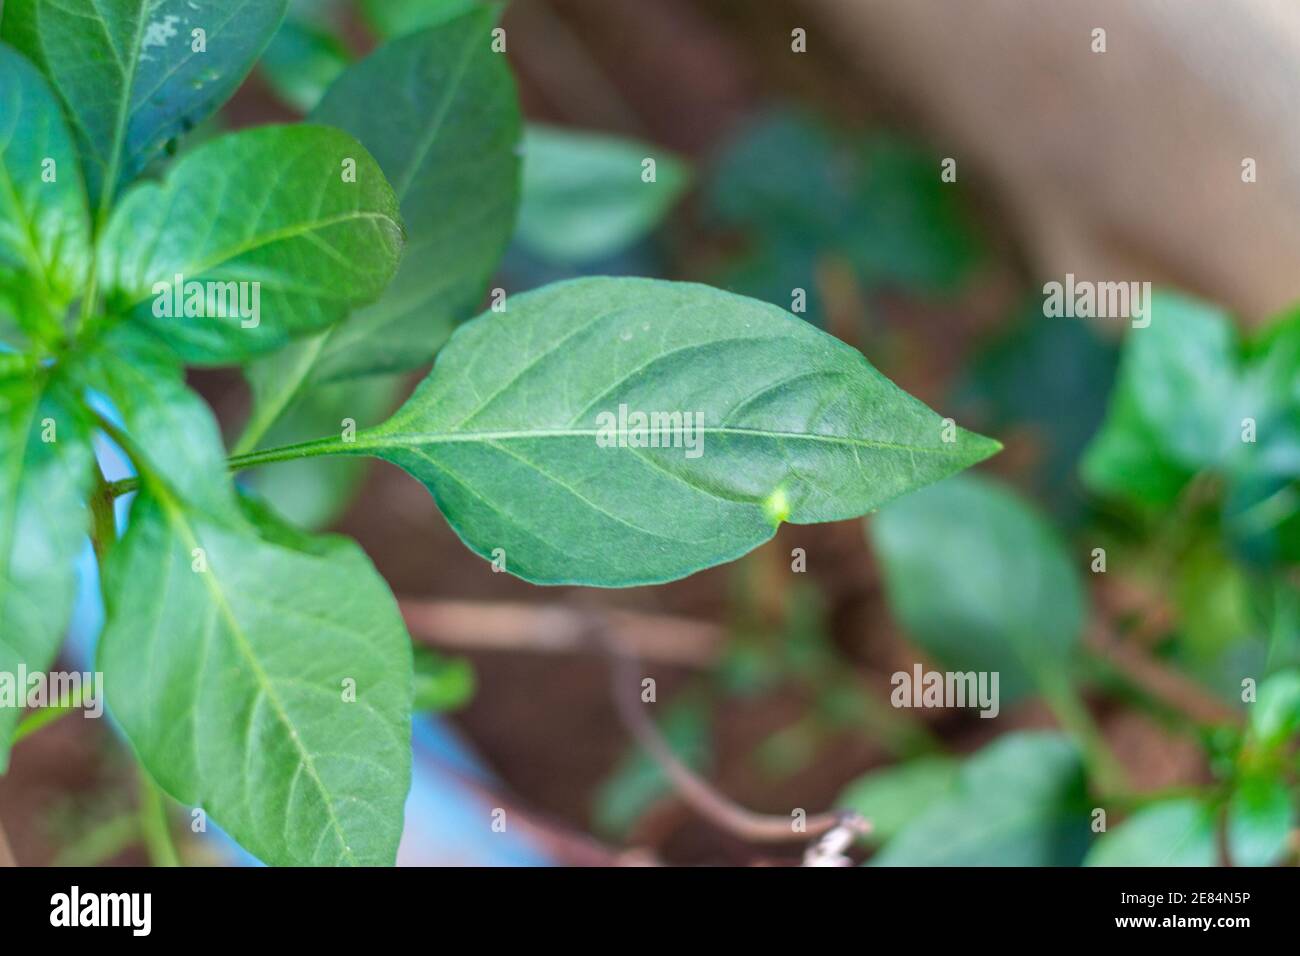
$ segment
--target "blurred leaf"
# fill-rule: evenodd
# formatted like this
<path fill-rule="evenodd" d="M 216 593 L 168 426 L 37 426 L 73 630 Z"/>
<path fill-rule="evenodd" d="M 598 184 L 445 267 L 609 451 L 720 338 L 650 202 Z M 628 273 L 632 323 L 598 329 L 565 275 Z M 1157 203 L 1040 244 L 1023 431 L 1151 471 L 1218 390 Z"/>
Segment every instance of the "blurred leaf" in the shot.
<path fill-rule="evenodd" d="M 413 711 L 447 712 L 461 708 L 471 700 L 476 688 L 475 670 L 468 658 L 448 657 L 418 645 L 413 647 L 414 662 L 414 688 Z"/>
<path fill-rule="evenodd" d="M 349 65 L 351 57 L 343 42 L 326 27 L 308 22 L 292 15 L 284 21 L 259 61 L 259 69 L 274 93 L 287 104 L 304 113 L 311 111 L 319 102 L 327 89 Z"/>
<path fill-rule="evenodd" d="M 645 237 L 659 224 L 690 183 L 690 169 L 684 160 L 658 147 L 617 137 L 530 123 L 525 133 L 522 198 L 517 237 L 532 253 L 561 264 L 575 264 L 612 255 Z M 655 159 L 657 181 L 647 183 L 642 180 L 642 163 L 646 157 Z"/>
<path fill-rule="evenodd" d="M 486 0 L 361 0 L 360 5 L 367 22 L 381 37 L 392 38 L 424 28 L 438 25 L 473 10 L 503 6 Z"/>
<path fill-rule="evenodd" d="M 809 263 L 829 254 L 848 260 L 867 287 L 898 286 L 920 292 L 950 292 L 964 280 L 979 260 L 979 246 L 957 197 L 958 186 L 941 182 L 939 160 L 901 139 L 887 134 L 853 136 L 800 112 L 784 110 L 765 115 L 741 130 L 716 162 L 706 193 L 707 203 L 721 223 L 748 229 L 757 250 L 805 249 Z M 811 270 L 771 301 L 788 307 L 792 287 L 814 288 Z M 759 296 L 757 289 L 737 287 L 741 291 Z"/>
<path fill-rule="evenodd" d="M 946 665 L 959 670 L 999 671 L 1002 699 L 1011 700 L 1031 689 L 1044 669 L 1057 673 L 1066 669 L 1083 627 L 1084 597 L 1073 560 L 1052 528 L 1013 491 L 983 476 L 961 475 L 924 489 L 888 505 L 868 521 L 868 531 L 882 563 L 888 603 L 898 623 L 920 647 Z"/>
<path fill-rule="evenodd" d="M 1139 810 L 1113 830 L 1102 835 L 1088 854 L 1085 866 L 1214 866 L 1217 859 L 1213 810 L 1197 800 L 1184 799 L 1156 803 Z"/>
<path fill-rule="evenodd" d="M 672 786 L 654 758 L 635 746 L 620 761 L 608 779 L 601 785 L 594 798 L 593 823 L 596 830 L 612 838 L 622 838 L 654 803 L 671 791 Z M 671 702 L 658 726 L 676 756 L 691 769 L 703 771 L 712 759 L 711 718 L 706 703 L 694 696 L 683 696 Z"/>
<path fill-rule="evenodd" d="M 1053 513 L 1066 520 L 1076 517 L 1082 508 L 1082 489 L 1077 480 L 1078 460 L 1104 418 L 1118 363 L 1118 349 L 1100 337 L 1086 321 L 1070 317 L 1045 320 L 1037 303 L 1032 304 L 1016 323 L 979 350 L 954 397 L 985 430 L 1003 433 L 1022 428 L 1030 432 L 1038 452 L 1033 475 L 1035 492 L 1051 504 Z"/>
<path fill-rule="evenodd" d="M 869 863 L 876 866 L 1075 866 L 1084 856 L 1090 835 L 1085 777 L 1079 753 L 1066 737 L 1055 733 L 1031 732 L 1005 735 L 965 761 L 957 775 L 952 792 L 938 800 L 908 822 Z"/>
<path fill-rule="evenodd" d="M 1238 788 L 1230 800 L 1227 813 L 1227 833 L 1230 858 L 1236 866 L 1269 866 L 1279 861 L 1286 851 L 1288 839 L 1297 819 L 1292 800 L 1283 781 L 1276 779 L 1247 780 Z"/>
<path fill-rule="evenodd" d="M 1158 289 L 1148 306 L 1150 326 L 1128 329 L 1116 389 L 1105 424 L 1084 459 L 1083 478 L 1096 491 L 1158 504 L 1169 504 L 1193 472 L 1224 465 L 1229 454 L 1240 447 L 1243 410 L 1248 408 L 1239 378 L 1235 332 L 1225 312 L 1179 294 Z"/>
<path fill-rule="evenodd" d="M 870 772 L 848 785 L 837 800 L 835 805 L 859 812 L 872 823 L 872 831 L 868 838 L 874 844 L 892 839 L 906 826 L 955 789 L 959 775 L 959 762 L 946 757 L 926 757 L 896 766 Z"/>
<path fill-rule="evenodd" d="M 1269 676 L 1259 687 L 1256 701 L 1250 708 L 1250 727 L 1263 747 L 1268 748 L 1276 747 L 1300 732 L 1300 670 L 1288 670 Z"/>

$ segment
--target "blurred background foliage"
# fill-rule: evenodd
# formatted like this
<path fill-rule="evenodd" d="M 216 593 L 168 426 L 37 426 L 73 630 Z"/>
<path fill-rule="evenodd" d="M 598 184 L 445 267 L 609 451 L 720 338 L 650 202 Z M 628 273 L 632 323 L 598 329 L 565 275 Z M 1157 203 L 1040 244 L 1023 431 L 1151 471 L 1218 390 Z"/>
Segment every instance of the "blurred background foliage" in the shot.
<path fill-rule="evenodd" d="M 791 16 L 774 5 L 675 2 L 627 22 L 582 0 L 519 0 L 502 13 L 526 114 L 519 227 L 494 285 L 514 292 L 575 274 L 633 274 L 702 281 L 778 304 L 862 349 L 875 366 L 963 425 L 1000 438 L 1007 450 L 986 468 L 909 496 L 860 523 L 782 530 L 773 542 L 739 562 L 666 587 L 608 594 L 531 589 L 472 560 L 396 475 L 359 461 L 312 459 L 258 471 L 248 480 L 283 513 L 308 527 L 339 525 L 360 539 L 403 600 L 471 600 L 485 606 L 606 606 L 714 621 L 725 637 L 705 667 L 647 663 L 659 684 L 659 727 L 681 760 L 732 798 L 757 810 L 854 808 L 875 824 L 853 857 L 872 865 L 1295 864 L 1300 664 L 1300 312 L 1242 333 L 1226 311 L 1173 290 L 1160 294 L 1150 329 L 1043 316 L 1041 277 L 1027 263 L 1005 211 L 982 204 L 975 176 L 942 181 L 943 150 L 884 104 L 853 98 L 834 56 L 788 57 Z M 702 822 L 614 719 L 601 663 L 576 652 L 420 647 L 416 698 L 472 768 L 473 789 L 431 754 L 415 785 L 464 802 L 503 792 L 547 821 L 527 838 L 543 860 L 567 863 L 572 833 L 646 851 L 667 862 L 797 862 L 801 848 L 757 849 Z M 455 18 L 477 0 L 298 0 L 255 75 L 219 121 L 227 128 L 310 112 L 339 73 L 376 43 Z M 77 812 L 73 799 L 37 800 L 38 748 L 78 748 L 68 727 L 32 738 L 5 787 L 42 807 L 34 843 L 58 860 L 128 860 L 137 833 L 129 815 Z M 410 390 L 411 376 L 391 374 L 331 385 L 296 403 L 267 438 L 276 444 L 380 420 Z M 924 667 L 1000 672 L 1001 713 L 891 708 L 891 674 Z M 211 373 L 199 381 L 234 429 L 247 405 L 242 383 Z M 449 862 L 447 847 L 419 833 L 402 848 L 405 861 Z M 67 789 L 123 787 L 111 755 L 91 779 L 70 779 Z M 499 862 L 485 843 L 459 850 L 454 862 Z M 655 159 L 655 188 L 641 181 L 643 159 Z M 1245 418 L 1255 419 L 1255 441 L 1241 440 Z M 654 51 L 634 54 L 639 28 Z M 416 642 L 438 640 L 412 623 Z"/>

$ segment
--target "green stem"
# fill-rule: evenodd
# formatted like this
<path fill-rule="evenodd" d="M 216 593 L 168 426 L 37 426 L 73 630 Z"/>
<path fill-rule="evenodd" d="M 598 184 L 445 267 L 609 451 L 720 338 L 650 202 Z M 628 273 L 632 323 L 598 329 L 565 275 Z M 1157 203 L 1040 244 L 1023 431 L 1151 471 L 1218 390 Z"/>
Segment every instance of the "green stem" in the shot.
<path fill-rule="evenodd" d="M 139 824 L 142 837 L 152 865 L 158 867 L 176 867 L 181 865 L 179 855 L 172 839 L 164 794 L 144 769 L 138 769 L 139 792 Z"/>
<path fill-rule="evenodd" d="M 345 442 L 341 437 L 327 436 L 318 439 L 232 456 L 227 463 L 231 471 L 238 471 L 267 464 L 298 459 L 340 454 L 356 454 L 360 446 L 355 442 Z"/>
<path fill-rule="evenodd" d="M 1109 747 L 1075 687 L 1068 680 L 1044 676 L 1040 682 L 1045 700 L 1064 729 L 1079 741 L 1089 773 L 1101 793 L 1108 795 L 1129 789 L 1127 776 L 1122 766 Z"/>
<path fill-rule="evenodd" d="M 116 526 L 113 485 L 108 483 L 100 468 L 95 466 L 95 482 L 89 500 L 92 517 L 91 539 L 96 556 L 101 565 L 110 546 L 116 538 Z"/>

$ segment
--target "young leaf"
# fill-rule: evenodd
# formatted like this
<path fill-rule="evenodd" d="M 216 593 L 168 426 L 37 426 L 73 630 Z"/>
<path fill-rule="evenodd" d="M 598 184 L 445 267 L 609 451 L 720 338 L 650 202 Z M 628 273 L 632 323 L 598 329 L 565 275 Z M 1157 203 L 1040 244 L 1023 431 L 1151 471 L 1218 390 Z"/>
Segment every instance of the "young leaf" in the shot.
<path fill-rule="evenodd" d="M 1207 806 L 1196 800 L 1184 799 L 1160 802 L 1141 809 L 1113 830 L 1105 834 L 1094 844 L 1085 861 L 1087 866 L 1213 866 L 1217 859 L 1213 813 Z"/>
<path fill-rule="evenodd" d="M 1013 492 L 985 478 L 964 474 L 890 505 L 868 523 L 870 535 L 881 560 L 890 607 L 909 637 L 954 669 L 1000 671 L 1000 693 L 1008 700 L 1033 688 L 1042 669 L 1063 669 L 1083 630 L 1084 598 L 1074 564 L 1052 528 Z"/>
<path fill-rule="evenodd" d="M 98 653 L 110 707 L 148 770 L 177 800 L 202 807 L 247 850 L 269 864 L 391 864 L 395 857 L 410 774 L 411 663 L 409 643 L 397 608 L 382 579 L 356 545 L 342 538 L 314 539 L 300 548 L 290 529 L 255 529 L 244 521 L 193 510 L 160 482 L 150 481 L 134 504 L 127 534 L 111 551 L 104 570 L 109 617 Z"/>
<path fill-rule="evenodd" d="M 85 279 L 90 256 L 88 210 L 74 146 L 59 106 L 39 72 L 11 48 L 0 44 L 0 313 L 8 313 L 29 331 L 58 335 L 63 308 L 77 295 Z"/>
<path fill-rule="evenodd" d="M 569 130 L 531 123 L 524 136 L 523 194 L 517 238 L 530 251 L 551 262 L 568 266 L 615 254 L 645 236 L 658 225 L 688 185 L 691 172 L 683 159 L 656 147 L 611 136 Z M 657 168 L 654 182 L 643 182 L 643 160 L 653 157 Z"/>
<path fill-rule="evenodd" d="M 15 676 L 20 665 L 35 673 L 48 667 L 62 642 L 75 590 L 74 562 L 83 545 L 88 522 L 84 499 L 89 489 L 93 463 L 88 438 L 60 388 L 48 388 L 44 379 L 0 379 L 0 532 L 0 672 Z M 0 774 L 7 768 L 10 741 L 21 707 L 0 705 Z"/>
<path fill-rule="evenodd" d="M 114 212 L 102 247 L 102 278 L 112 308 L 150 326 L 188 362 L 221 364 L 237 361 L 334 324 L 355 306 L 376 299 L 395 271 L 402 243 L 396 200 L 382 172 L 364 148 L 345 133 L 323 126 L 265 126 L 223 136 L 200 147 L 175 164 L 162 184 L 143 184 L 129 193 Z M 191 288 L 200 289 L 201 305 L 191 305 Z"/>
<path fill-rule="evenodd" d="M 134 178 L 167 144 L 215 111 L 237 88 L 276 29 L 285 11 L 285 0 L 59 0 L 7 0 L 0 34 L 42 68 L 63 102 L 77 135 L 92 205 L 102 213 L 109 208 L 119 187 Z"/>
<path fill-rule="evenodd" d="M 869 863 L 874 866 L 1076 866 L 1084 856 L 1089 834 L 1085 780 L 1080 755 L 1067 738 L 1053 732 L 1012 733 L 991 744 L 963 763 L 952 792 L 909 821 Z"/>
<path fill-rule="evenodd" d="M 427 363 L 453 327 L 475 308 L 511 234 L 518 200 L 520 123 L 515 88 L 505 58 L 490 49 L 496 11 L 484 8 L 389 43 L 345 71 L 311 115 L 311 120 L 347 130 L 369 149 L 394 186 L 408 230 L 408 242 L 397 274 L 381 299 L 333 329 L 315 362 L 312 379 L 318 381 L 374 372 L 409 369 Z"/>
<path fill-rule="evenodd" d="M 590 278 L 556 284 L 510 300 L 505 313 L 488 312 L 460 329 L 442 352 L 432 373 L 391 420 L 345 444 L 322 446 L 322 450 L 373 454 L 398 464 L 426 484 L 454 527 L 471 548 L 485 557 L 503 550 L 506 569 L 532 582 L 622 586 L 671 580 L 737 557 L 770 538 L 779 522 L 810 523 L 852 518 L 994 454 L 998 443 L 955 428 L 883 377 L 858 352 L 777 308 L 700 285 L 639 279 Z M 632 413 L 660 416 L 653 446 L 644 423 L 638 432 Z"/>

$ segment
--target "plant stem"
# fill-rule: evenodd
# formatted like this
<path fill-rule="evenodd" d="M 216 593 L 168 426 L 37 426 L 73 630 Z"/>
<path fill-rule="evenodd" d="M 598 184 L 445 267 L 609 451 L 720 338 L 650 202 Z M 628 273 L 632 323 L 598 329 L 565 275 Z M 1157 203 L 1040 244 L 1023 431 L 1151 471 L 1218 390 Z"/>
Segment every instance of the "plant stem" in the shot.
<path fill-rule="evenodd" d="M 109 547 L 116 538 L 116 525 L 113 484 L 108 483 L 101 469 L 96 464 L 94 485 L 89 500 L 92 517 L 91 539 L 96 556 L 101 565 Z"/>
<path fill-rule="evenodd" d="M 176 867 L 181 865 L 179 855 L 171 836 L 164 795 L 145 770 L 138 767 L 139 801 L 139 827 L 152 865 L 159 867 Z"/>
<path fill-rule="evenodd" d="M 352 454 L 358 450 L 358 443 L 344 442 L 341 437 L 329 436 L 318 439 L 242 454 L 234 455 L 228 459 L 227 464 L 231 471 L 237 471 L 283 461 L 336 454 Z"/>
<path fill-rule="evenodd" d="M 1087 768 L 1099 791 L 1107 795 L 1128 789 L 1127 776 L 1122 766 L 1111 750 L 1076 689 L 1067 679 L 1053 678 L 1043 675 L 1041 686 L 1045 700 L 1065 730 L 1077 739 L 1082 749 Z"/>

